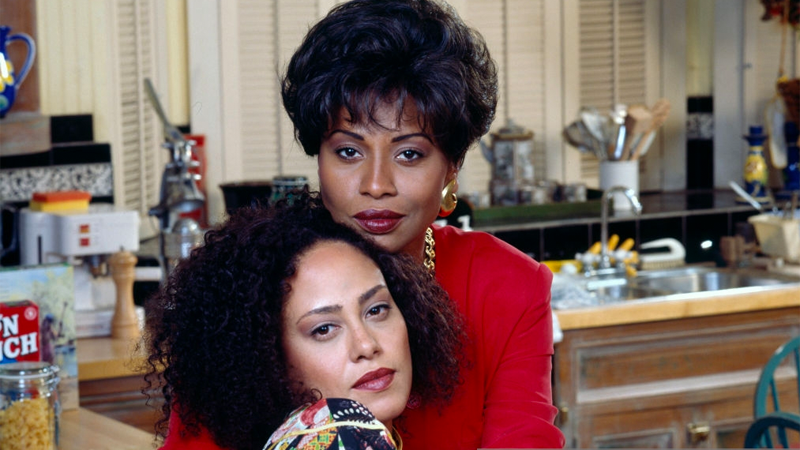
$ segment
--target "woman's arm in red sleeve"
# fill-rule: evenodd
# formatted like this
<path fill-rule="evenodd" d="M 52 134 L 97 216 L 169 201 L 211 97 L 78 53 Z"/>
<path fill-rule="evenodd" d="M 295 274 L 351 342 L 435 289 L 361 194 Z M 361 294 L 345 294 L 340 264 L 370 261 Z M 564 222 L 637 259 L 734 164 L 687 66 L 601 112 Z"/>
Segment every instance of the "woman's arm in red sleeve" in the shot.
<path fill-rule="evenodd" d="M 535 263 L 536 267 L 531 277 L 529 264 L 523 273 L 506 272 L 509 276 L 491 284 L 486 301 L 495 303 L 486 312 L 498 317 L 484 317 L 487 359 L 495 369 L 489 381 L 485 405 L 485 417 L 482 447 L 562 448 L 564 444 L 563 434 L 553 423 L 557 410 L 552 403 L 551 373 L 553 348 L 552 319 L 550 303 L 550 290 L 552 275 L 546 266 Z"/>

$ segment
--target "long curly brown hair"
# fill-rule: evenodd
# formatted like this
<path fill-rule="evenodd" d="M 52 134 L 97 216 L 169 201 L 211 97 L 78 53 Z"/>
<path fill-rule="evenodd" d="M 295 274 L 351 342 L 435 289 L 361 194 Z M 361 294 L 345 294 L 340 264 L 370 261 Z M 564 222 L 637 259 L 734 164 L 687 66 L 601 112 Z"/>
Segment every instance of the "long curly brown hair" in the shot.
<path fill-rule="evenodd" d="M 423 267 L 407 256 L 389 254 L 346 226 L 335 223 L 317 195 L 303 192 L 273 206 L 245 208 L 235 211 L 227 222 L 205 233 L 205 243 L 179 264 L 165 284 L 146 304 L 147 322 L 144 345 L 148 354 L 145 393 L 154 389 L 164 397 L 161 419 L 156 424 L 156 434 L 165 437 L 170 414 L 178 414 L 188 434 L 207 429 L 219 446 L 236 449 L 260 448 L 294 408 L 318 398 L 316 391 L 293 392 L 283 352 L 281 313 L 291 285 L 286 281 L 296 272 L 298 257 L 321 241 L 344 242 L 356 248 L 372 259 L 381 270 L 391 293 L 407 324 L 413 367 L 412 392 L 426 402 L 447 403 L 459 381 L 465 335 L 463 322 L 453 302 Z"/>

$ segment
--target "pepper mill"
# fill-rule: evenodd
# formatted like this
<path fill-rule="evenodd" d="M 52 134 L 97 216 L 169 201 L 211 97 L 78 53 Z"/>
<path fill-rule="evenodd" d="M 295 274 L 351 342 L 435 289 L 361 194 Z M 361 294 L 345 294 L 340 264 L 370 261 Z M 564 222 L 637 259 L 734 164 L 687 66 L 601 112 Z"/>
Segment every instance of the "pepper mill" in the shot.
<path fill-rule="evenodd" d="M 135 309 L 133 297 L 134 268 L 138 258 L 128 251 L 120 251 L 110 256 L 108 260 L 110 270 L 116 289 L 116 303 L 111 325 L 111 334 L 113 338 L 130 339 L 138 339 L 141 335 L 138 318 Z"/>

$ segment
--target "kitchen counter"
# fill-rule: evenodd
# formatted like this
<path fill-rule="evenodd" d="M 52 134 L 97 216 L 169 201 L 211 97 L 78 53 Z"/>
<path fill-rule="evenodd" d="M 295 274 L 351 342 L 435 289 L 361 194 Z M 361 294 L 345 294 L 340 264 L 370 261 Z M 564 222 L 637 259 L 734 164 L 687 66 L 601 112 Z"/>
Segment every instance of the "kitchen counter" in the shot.
<path fill-rule="evenodd" d="M 144 352 L 136 347 L 137 341 L 131 341 L 106 337 L 78 339 L 77 347 L 78 369 L 78 377 L 80 381 L 98 380 L 136 375 L 144 373 L 142 366 L 144 362 Z"/>
<path fill-rule="evenodd" d="M 61 421 L 59 448 L 63 450 L 152 450 L 154 446 L 154 435 L 80 407 L 80 409 L 62 412 Z"/>
<path fill-rule="evenodd" d="M 726 294 L 719 291 L 710 291 L 681 295 L 679 299 L 659 299 L 639 301 L 631 301 L 601 306 L 554 311 L 563 331 L 578 329 L 679 319 L 791 307 L 798 307 L 798 320 L 800 320 L 800 287 L 794 286 L 762 288 L 756 292 L 749 292 Z"/>

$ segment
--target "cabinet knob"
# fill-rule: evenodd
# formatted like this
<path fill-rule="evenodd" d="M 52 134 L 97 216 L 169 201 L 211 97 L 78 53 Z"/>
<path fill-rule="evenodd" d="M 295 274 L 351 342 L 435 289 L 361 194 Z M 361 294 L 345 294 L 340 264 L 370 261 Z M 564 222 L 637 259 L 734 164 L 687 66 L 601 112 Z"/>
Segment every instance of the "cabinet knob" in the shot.
<path fill-rule="evenodd" d="M 687 424 L 687 429 L 689 437 L 690 443 L 695 444 L 704 441 L 709 437 L 711 431 L 710 426 L 707 422 L 699 422 L 695 423 L 691 423 Z"/>

